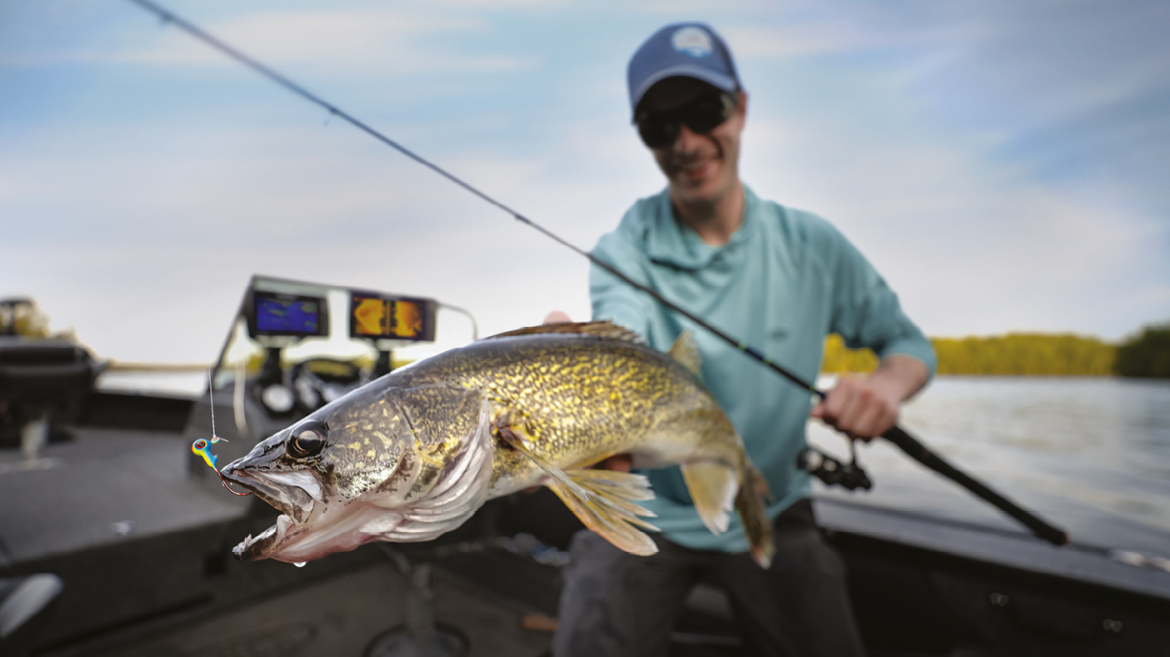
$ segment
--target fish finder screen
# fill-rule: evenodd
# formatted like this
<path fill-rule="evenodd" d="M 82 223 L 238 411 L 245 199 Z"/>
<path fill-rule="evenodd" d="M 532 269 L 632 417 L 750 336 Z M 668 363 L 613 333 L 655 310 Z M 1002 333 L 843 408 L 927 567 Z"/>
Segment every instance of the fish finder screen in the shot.
<path fill-rule="evenodd" d="M 414 341 L 434 341 L 433 312 L 427 299 L 390 298 L 354 292 L 351 297 L 350 333 L 352 337 Z"/>
<path fill-rule="evenodd" d="M 256 335 L 277 336 L 313 336 L 324 335 L 323 322 L 326 318 L 324 298 L 256 292 L 254 296 L 254 326 Z"/>

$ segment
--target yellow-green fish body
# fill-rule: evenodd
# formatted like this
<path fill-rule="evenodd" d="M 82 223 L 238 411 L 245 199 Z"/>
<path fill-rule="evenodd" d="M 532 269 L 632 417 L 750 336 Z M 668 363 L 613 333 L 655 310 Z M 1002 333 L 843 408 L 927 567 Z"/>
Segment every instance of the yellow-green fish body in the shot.
<path fill-rule="evenodd" d="M 249 488 L 288 515 L 271 530 L 238 546 L 236 553 L 244 559 L 273 558 L 296 563 L 375 540 L 428 540 L 463 523 L 485 500 L 536 485 L 548 485 L 590 527 L 626 551 L 649 555 L 657 547 L 638 527 L 654 530 L 638 501 L 653 498 L 644 476 L 586 468 L 615 454 L 632 454 L 635 469 L 680 465 L 701 516 L 713 532 L 725 531 L 733 503 L 743 519 L 758 562 L 766 563 L 771 554 L 770 531 L 762 505 L 763 481 L 748 460 L 730 421 L 698 381 L 698 352 L 685 335 L 667 355 L 635 342 L 632 334 L 605 322 L 523 329 L 452 350 L 396 371 L 320 409 L 300 423 L 265 440 L 248 455 L 223 469 L 224 477 Z"/>

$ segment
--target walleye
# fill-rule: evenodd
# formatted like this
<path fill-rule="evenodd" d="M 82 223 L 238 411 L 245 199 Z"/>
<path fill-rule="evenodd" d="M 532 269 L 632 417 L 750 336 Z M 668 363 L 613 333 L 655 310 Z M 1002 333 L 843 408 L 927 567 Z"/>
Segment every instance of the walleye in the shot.
<path fill-rule="evenodd" d="M 636 502 L 654 498 L 645 476 L 588 467 L 616 454 L 631 454 L 633 468 L 643 469 L 679 465 L 698 512 L 712 533 L 726 531 L 733 506 L 741 516 L 754 560 L 766 568 L 773 553 L 771 527 L 762 503 L 768 486 L 748 458 L 729 419 L 698 380 L 699 353 L 689 333 L 684 332 L 666 355 L 641 344 L 637 335 L 606 321 L 531 327 L 484 339 L 401 368 L 344 396 L 267 439 L 222 470 L 222 477 L 247 489 L 282 512 L 275 525 L 255 538 L 249 536 L 232 551 L 243 561 L 271 558 L 297 564 L 374 541 L 426 541 L 460 526 L 488 499 L 539 485 L 547 486 L 590 528 L 621 549 L 641 556 L 655 553 L 658 547 L 640 528 L 658 531 L 646 518 L 654 515 Z"/>

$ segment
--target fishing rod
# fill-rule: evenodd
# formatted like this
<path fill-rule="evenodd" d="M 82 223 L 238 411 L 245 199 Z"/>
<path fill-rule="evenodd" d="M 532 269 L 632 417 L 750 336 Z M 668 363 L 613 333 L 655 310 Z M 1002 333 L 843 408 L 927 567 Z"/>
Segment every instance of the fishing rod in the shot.
<path fill-rule="evenodd" d="M 325 109 L 330 113 L 438 174 L 474 195 L 578 254 L 625 283 L 651 297 L 668 309 L 686 318 L 796 385 L 823 400 L 827 395 L 752 347 L 722 331 L 664 297 L 657 291 L 635 281 L 607 262 L 565 240 L 506 205 L 426 159 L 272 69 L 220 40 L 183 18 L 149 0 L 128 0 L 155 15 L 165 24 L 172 24 L 199 40 L 304 99 Z M 1028 527 L 1033 534 L 1056 545 L 1068 544 L 1068 534 L 1029 512 L 943 459 L 901 428 L 895 425 L 881 435 L 916 461 L 948 478 Z"/>

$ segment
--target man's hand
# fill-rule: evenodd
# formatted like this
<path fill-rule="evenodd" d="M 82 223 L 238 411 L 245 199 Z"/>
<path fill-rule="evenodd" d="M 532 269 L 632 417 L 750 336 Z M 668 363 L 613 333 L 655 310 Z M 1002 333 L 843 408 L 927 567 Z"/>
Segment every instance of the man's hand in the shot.
<path fill-rule="evenodd" d="M 609 470 L 629 473 L 631 468 L 632 458 L 631 454 L 619 454 L 607 458 L 591 466 L 594 469 L 598 469 Z"/>
<path fill-rule="evenodd" d="M 919 391 L 929 379 L 929 373 L 924 364 L 912 357 L 894 354 L 883 359 L 877 371 L 865 379 L 846 376 L 840 377 L 836 386 L 827 394 L 826 398 L 812 409 L 810 416 L 821 420 L 852 438 L 868 441 L 882 434 L 896 423 L 901 403 Z"/>

